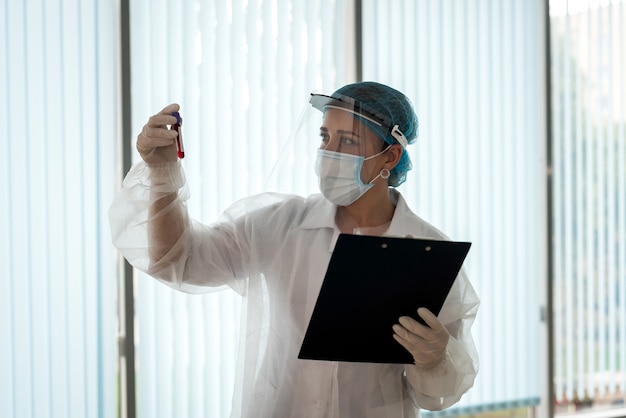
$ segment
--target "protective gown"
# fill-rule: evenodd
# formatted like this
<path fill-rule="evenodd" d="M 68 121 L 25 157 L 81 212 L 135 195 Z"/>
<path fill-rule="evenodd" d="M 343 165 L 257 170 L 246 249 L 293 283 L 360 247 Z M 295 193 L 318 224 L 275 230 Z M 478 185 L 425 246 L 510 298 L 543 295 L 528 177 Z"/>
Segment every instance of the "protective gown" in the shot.
<path fill-rule="evenodd" d="M 299 360 L 297 355 L 339 232 L 335 222 L 336 207 L 319 194 L 306 198 L 289 195 L 266 193 L 247 198 L 232 205 L 215 224 L 206 225 L 189 218 L 185 204 L 188 194 L 181 163 L 165 163 L 150 168 L 168 180 L 156 186 L 150 184 L 149 168 L 142 162 L 132 168 L 110 210 L 110 220 L 114 244 L 132 265 L 174 288 L 188 293 L 200 293 L 212 287 L 226 285 L 244 297 L 238 367 L 231 417 L 417 417 L 420 409 L 439 410 L 454 404 L 473 384 L 478 368 L 478 357 L 469 331 L 478 309 L 479 301 L 464 272 L 460 273 L 439 315 L 450 334 L 445 360 L 433 370 L 422 371 L 412 365 L 357 363 Z M 176 192 L 178 197 L 166 210 L 181 207 L 185 231 L 171 251 L 156 264 L 150 264 L 148 230 L 149 215 L 149 206 L 161 195 Z M 390 189 L 392 200 L 397 207 L 385 236 L 446 239 L 444 234 L 414 214 L 397 191 Z"/>

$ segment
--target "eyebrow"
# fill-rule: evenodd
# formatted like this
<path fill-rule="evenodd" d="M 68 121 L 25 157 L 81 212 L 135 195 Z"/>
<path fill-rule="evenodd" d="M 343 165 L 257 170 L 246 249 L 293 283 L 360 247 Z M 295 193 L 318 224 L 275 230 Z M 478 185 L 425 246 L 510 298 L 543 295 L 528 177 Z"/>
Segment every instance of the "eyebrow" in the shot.
<path fill-rule="evenodd" d="M 355 132 L 350 130 L 338 130 L 337 133 L 344 134 L 349 134 L 354 136 L 358 138 L 361 138 L 361 136 Z M 321 132 L 325 132 L 325 133 L 329 131 L 327 127 L 321 126 L 320 129 Z"/>

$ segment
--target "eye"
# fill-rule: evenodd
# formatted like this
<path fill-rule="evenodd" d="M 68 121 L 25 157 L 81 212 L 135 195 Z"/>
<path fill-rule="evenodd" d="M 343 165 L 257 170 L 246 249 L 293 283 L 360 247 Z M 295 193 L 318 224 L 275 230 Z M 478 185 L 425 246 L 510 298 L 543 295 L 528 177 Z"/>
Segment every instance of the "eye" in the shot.
<path fill-rule="evenodd" d="M 320 133 L 321 142 L 324 144 L 327 144 L 329 141 L 329 135 L 325 133 Z"/>
<path fill-rule="evenodd" d="M 340 139 L 341 144 L 344 145 L 355 145 L 356 143 L 356 141 L 351 137 L 342 136 Z"/>

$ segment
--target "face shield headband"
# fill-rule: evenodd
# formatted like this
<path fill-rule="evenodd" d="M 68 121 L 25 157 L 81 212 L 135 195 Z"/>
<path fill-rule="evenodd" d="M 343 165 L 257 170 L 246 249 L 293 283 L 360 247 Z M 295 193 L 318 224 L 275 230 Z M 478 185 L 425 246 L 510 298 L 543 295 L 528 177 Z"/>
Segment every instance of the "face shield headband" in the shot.
<path fill-rule="evenodd" d="M 353 114 L 364 121 L 366 124 L 370 123 L 382 128 L 389 135 L 393 138 L 405 149 L 408 144 L 408 141 L 397 124 L 393 126 L 391 121 L 384 117 L 376 114 L 361 103 L 347 96 L 334 97 L 318 94 L 311 94 L 310 103 L 313 107 L 324 113 L 327 109 L 332 108 L 343 110 Z M 387 142 L 385 138 L 380 138 L 384 141 Z"/>

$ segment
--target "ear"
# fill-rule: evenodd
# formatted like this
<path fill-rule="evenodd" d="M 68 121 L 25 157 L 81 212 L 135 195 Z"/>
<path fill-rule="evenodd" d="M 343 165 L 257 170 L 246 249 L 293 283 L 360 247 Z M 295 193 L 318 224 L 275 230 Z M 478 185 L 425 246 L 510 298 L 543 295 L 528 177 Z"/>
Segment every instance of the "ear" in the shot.
<path fill-rule="evenodd" d="M 385 165 L 384 167 L 390 171 L 399 163 L 402 156 L 403 150 L 402 146 L 398 144 L 393 144 L 389 149 L 385 155 L 387 156 L 387 160 L 385 161 Z"/>

